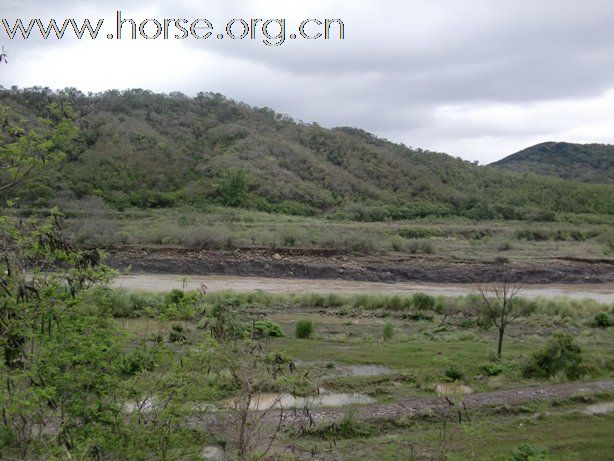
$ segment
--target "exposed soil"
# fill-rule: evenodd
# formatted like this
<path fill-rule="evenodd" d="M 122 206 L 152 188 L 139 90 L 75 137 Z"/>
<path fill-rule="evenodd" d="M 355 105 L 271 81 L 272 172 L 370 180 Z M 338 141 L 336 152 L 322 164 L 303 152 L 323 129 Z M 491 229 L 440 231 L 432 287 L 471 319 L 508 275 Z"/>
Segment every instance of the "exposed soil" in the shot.
<path fill-rule="evenodd" d="M 614 266 L 609 260 L 531 259 L 513 262 L 501 257 L 491 260 L 465 259 L 436 255 L 420 256 L 395 253 L 365 254 L 348 254 L 324 250 L 289 250 L 243 249 L 220 251 L 200 251 L 172 248 L 142 249 L 126 248 L 109 251 L 109 265 L 119 269 L 130 269 L 135 273 L 200 275 L 230 275 L 281 278 L 354 280 L 359 281 L 384 282 L 482 283 L 509 280 L 530 284 L 545 284 L 554 283 L 577 284 L 614 282 Z"/>

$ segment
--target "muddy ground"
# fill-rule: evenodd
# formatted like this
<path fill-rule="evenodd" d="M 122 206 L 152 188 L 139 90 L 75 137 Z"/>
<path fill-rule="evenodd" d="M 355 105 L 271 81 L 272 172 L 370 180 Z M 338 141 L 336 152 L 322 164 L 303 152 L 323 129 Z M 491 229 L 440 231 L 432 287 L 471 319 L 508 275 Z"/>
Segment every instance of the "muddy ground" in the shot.
<path fill-rule="evenodd" d="M 109 250 L 108 264 L 120 270 L 130 269 L 134 273 L 201 275 L 228 275 L 285 278 L 318 279 L 333 279 L 378 282 L 482 283 L 509 280 L 530 284 L 548 284 L 553 283 L 578 284 L 614 282 L 614 262 L 610 260 L 583 260 L 567 258 L 509 260 L 505 258 L 495 258 L 491 260 L 460 258 L 437 255 L 420 256 L 397 253 L 352 254 L 323 250 L 289 250 L 243 249 L 220 251 L 198 251 L 174 248 L 140 249 L 126 248 Z"/>
<path fill-rule="evenodd" d="M 608 393 L 614 391 L 614 381 L 608 380 L 596 382 L 575 382 L 486 392 L 454 397 L 417 397 L 409 398 L 393 403 L 379 403 L 353 406 L 354 416 L 363 421 L 388 421 L 411 417 L 453 414 L 459 413 L 459 418 L 469 418 L 473 411 L 485 408 L 499 408 L 503 411 L 513 411 L 513 407 L 531 402 L 561 400 L 576 398 L 587 398 L 592 395 Z M 347 406 L 338 408 L 288 408 L 271 410 L 264 415 L 265 421 L 271 425 L 277 424 L 281 419 L 285 425 L 304 427 L 314 424 L 324 424 L 342 420 L 347 414 Z M 213 428 L 219 425 L 219 416 L 212 412 L 206 412 L 190 419 L 190 424 L 196 428 L 199 423 L 206 422 L 208 427 Z"/>

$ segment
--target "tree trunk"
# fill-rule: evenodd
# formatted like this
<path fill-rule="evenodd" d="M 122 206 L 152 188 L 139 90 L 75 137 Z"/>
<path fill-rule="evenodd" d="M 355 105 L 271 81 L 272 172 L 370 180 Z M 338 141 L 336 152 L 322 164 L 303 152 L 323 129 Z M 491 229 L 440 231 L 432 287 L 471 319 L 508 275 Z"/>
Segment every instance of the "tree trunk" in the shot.
<path fill-rule="evenodd" d="M 499 335 L 498 346 L 497 355 L 498 359 L 501 359 L 502 352 L 502 348 L 504 335 L 504 328 L 499 328 Z"/>

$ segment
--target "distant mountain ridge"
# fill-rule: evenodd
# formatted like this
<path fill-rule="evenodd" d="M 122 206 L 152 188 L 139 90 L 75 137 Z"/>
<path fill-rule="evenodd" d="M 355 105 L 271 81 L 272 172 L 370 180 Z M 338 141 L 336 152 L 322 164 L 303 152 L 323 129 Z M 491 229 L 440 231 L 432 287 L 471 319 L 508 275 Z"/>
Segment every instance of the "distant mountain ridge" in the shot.
<path fill-rule="evenodd" d="M 602 144 L 578 144 L 562 142 L 545 142 L 525 149 L 491 164 L 514 172 L 533 173 L 559 177 L 563 179 L 592 183 L 614 184 L 614 145 Z"/>
<path fill-rule="evenodd" d="M 387 141 L 357 128 L 328 128 L 296 121 L 267 108 L 252 107 L 217 94 L 203 93 L 191 98 L 180 93 L 158 94 L 144 90 L 109 91 L 86 95 L 75 89 L 59 91 L 33 87 L 26 90 L 0 89 L 0 108 L 8 108 L 5 126 L 24 126 L 41 131 L 68 118 L 78 126 L 77 138 L 63 147 L 64 159 L 58 165 L 50 165 L 20 185 L 17 195 L 21 206 L 48 206 L 76 199 L 97 197 L 118 210 L 191 206 L 203 209 L 210 205 L 247 208 L 271 213 L 322 216 L 337 220 L 380 221 L 427 217 L 460 216 L 474 219 L 553 219 L 557 213 L 614 214 L 614 184 L 588 184 L 551 177 L 513 173 L 498 167 L 477 165 L 445 154 L 426 151 Z M 10 130 L 0 128 L 0 154 L 14 143 Z M 9 181 L 4 171 L 0 170 L 0 184 Z"/>

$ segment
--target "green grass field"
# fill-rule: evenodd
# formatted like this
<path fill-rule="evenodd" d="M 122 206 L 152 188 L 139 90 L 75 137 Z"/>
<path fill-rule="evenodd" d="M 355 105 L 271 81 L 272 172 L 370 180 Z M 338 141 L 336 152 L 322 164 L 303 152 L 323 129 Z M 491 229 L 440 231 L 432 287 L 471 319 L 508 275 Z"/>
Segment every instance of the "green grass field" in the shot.
<path fill-rule="evenodd" d="M 107 207 L 77 205 L 67 209 L 67 231 L 78 244 L 89 246 L 173 246 L 190 249 L 277 248 L 300 249 L 324 249 L 345 252 L 391 252 L 490 259 L 496 256 L 512 259 L 560 257 L 606 258 L 614 254 L 613 220 L 608 216 L 562 216 L 558 222 L 475 221 L 464 218 L 426 218 L 407 221 L 367 223 L 281 215 L 240 209 L 209 206 L 205 210 L 187 207 L 168 209 L 115 211 Z"/>
<path fill-rule="evenodd" d="M 614 379 L 614 361 L 611 356 L 614 339 L 613 329 L 594 327 L 595 312 L 612 312 L 613 306 L 569 300 L 538 300 L 534 313 L 511 324 L 506 335 L 502 360 L 496 360 L 496 331 L 475 325 L 467 315 L 466 306 L 471 303 L 471 297 L 454 299 L 457 305 L 466 307 L 446 317 L 436 311 L 414 311 L 412 300 L 370 295 L 344 296 L 246 294 L 226 292 L 204 296 L 205 305 L 226 304 L 248 325 L 255 321 L 267 321 L 279 325 L 285 336 L 267 339 L 268 347 L 292 358 L 297 364 L 296 375 L 309 375 L 310 385 L 293 383 L 294 391 L 301 395 L 313 393 L 316 387 L 325 388 L 327 393 L 360 393 L 379 403 L 389 403 L 412 397 L 437 397 L 439 385 L 468 386 L 474 393 L 567 382 L 563 373 L 546 379 L 525 378 L 521 372 L 532 354 L 544 346 L 555 330 L 571 334 L 581 349 L 585 372 L 581 380 L 588 381 Z M 610 459 L 613 414 L 591 415 L 583 413 L 589 404 L 614 401 L 611 393 L 575 399 L 547 401 L 511 406 L 504 402 L 484 408 L 467 410 L 460 425 L 454 413 L 448 418 L 436 415 L 377 422 L 352 421 L 350 429 L 318 425 L 304 432 L 286 431 L 276 442 L 278 460 L 307 460 L 312 456 L 324 460 L 517 460 L 509 457 L 514 448 L 524 443 L 545 451 L 549 457 L 533 459 L 582 460 Z M 180 348 L 198 347 L 206 336 L 186 314 L 175 312 L 176 319 L 158 320 L 144 316 L 116 319 L 133 338 L 167 337 L 172 325 L 181 325 L 189 339 Z M 298 319 L 310 319 L 315 326 L 311 339 L 295 338 L 295 326 Z M 116 292 L 117 299 L 147 300 L 151 305 L 165 296 Z M 353 367 L 363 365 L 380 366 L 373 374 L 352 375 Z M 386 324 L 393 324 L 393 336 L 384 341 L 383 330 Z M 228 398 L 234 394 L 222 391 L 210 394 L 210 398 Z M 449 374 L 450 367 L 461 376 L 453 380 Z M 453 398 L 458 402 L 463 397 L 460 391 Z M 348 415 L 352 413 L 351 407 L 345 407 Z"/>

